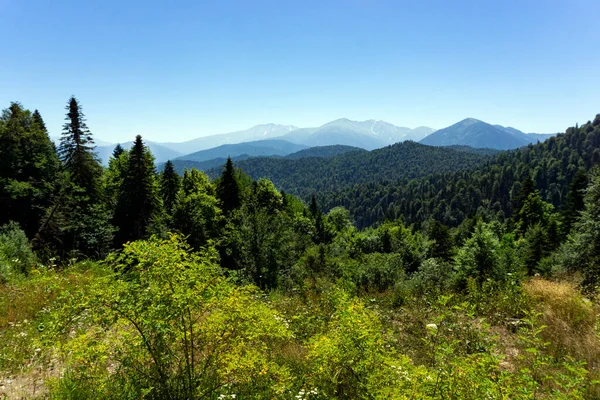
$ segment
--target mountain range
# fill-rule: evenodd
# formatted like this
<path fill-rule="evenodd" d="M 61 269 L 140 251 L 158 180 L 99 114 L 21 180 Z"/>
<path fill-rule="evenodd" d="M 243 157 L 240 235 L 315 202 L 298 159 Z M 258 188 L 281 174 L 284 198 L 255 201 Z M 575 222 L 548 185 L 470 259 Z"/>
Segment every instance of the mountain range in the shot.
<path fill-rule="evenodd" d="M 472 118 L 468 118 L 446 128 L 438 130 L 424 126 L 415 128 L 400 127 L 381 120 L 354 121 L 342 117 L 316 128 L 300 128 L 290 125 L 266 124 L 258 125 L 246 130 L 202 137 L 181 143 L 167 142 L 161 143 L 145 141 L 154 155 L 157 163 L 175 159 L 199 162 L 212 161 L 207 165 L 220 165 L 220 159 L 230 156 L 237 159 L 261 156 L 285 156 L 307 148 L 339 145 L 372 150 L 408 140 L 432 146 L 464 146 L 502 150 L 514 149 L 547 139 L 552 134 L 528 134 L 514 128 L 491 124 Z M 96 151 L 103 164 L 107 164 L 115 145 L 96 139 Z M 120 144 L 127 149 L 131 146 L 131 141 Z"/>
<path fill-rule="evenodd" d="M 342 118 L 323 125 L 317 128 L 310 128 L 296 129 L 280 138 L 292 142 L 309 146 L 347 145 L 362 148 L 367 150 L 371 150 L 407 140 L 417 141 L 434 132 L 434 129 L 426 127 L 420 127 L 413 129 L 393 125 L 384 121 L 369 120 L 365 121 L 354 121 L 344 118 Z"/>

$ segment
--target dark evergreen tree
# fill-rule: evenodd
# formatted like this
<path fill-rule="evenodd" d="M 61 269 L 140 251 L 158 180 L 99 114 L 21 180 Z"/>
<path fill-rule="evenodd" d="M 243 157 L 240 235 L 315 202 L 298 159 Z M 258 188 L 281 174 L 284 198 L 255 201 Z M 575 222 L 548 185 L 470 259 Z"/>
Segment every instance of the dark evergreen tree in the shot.
<path fill-rule="evenodd" d="M 313 218 L 316 218 L 320 211 L 319 207 L 318 207 L 315 194 L 313 194 L 311 198 L 311 201 L 309 206 L 309 210 Z"/>
<path fill-rule="evenodd" d="M 39 112 L 32 113 L 24 108 L 18 103 L 12 103 L 8 109 L 3 111 L 0 122 L 0 225 L 12 220 L 18 222 L 31 238 L 37 231 L 46 208 L 49 204 L 55 184 L 58 167 L 58 158 Z"/>
<path fill-rule="evenodd" d="M 114 224 L 118 230 L 115 239 L 117 245 L 147 237 L 149 225 L 159 216 L 161 206 L 153 156 L 143 142 L 141 136 L 137 135 L 128 157 L 126 172 L 120 188 L 119 195 L 114 217 Z"/>
<path fill-rule="evenodd" d="M 584 192 L 587 186 L 587 173 L 585 169 L 580 168 L 575 175 L 571 183 L 569 193 L 567 194 L 566 203 L 562 215 L 562 231 L 564 235 L 569 233 L 573 225 L 578 218 L 580 213 L 584 208 Z"/>
<path fill-rule="evenodd" d="M 165 165 L 160 178 L 160 190 L 165 210 L 170 215 L 172 215 L 174 206 L 176 202 L 179 191 L 181 187 L 181 179 L 174 169 L 172 161 L 168 160 Z"/>
<path fill-rule="evenodd" d="M 104 173 L 103 177 L 105 198 L 108 205 L 111 210 L 115 210 L 119 198 L 119 194 L 122 186 L 122 183 L 126 175 L 129 155 L 129 153 L 123 149 L 121 145 L 117 144 L 109 161 L 108 167 Z"/>
<path fill-rule="evenodd" d="M 86 192 L 84 193 L 92 198 L 99 194 L 100 182 L 99 180 L 102 173 L 102 167 L 94 152 L 95 147 L 92 135 L 86 124 L 84 115 L 76 98 L 73 95 L 70 99 L 66 107 L 67 111 L 66 122 L 63 127 L 63 132 L 60 145 L 58 151 L 60 158 L 65 168 L 71 175 L 71 181 Z"/>
<path fill-rule="evenodd" d="M 393 251 L 391 233 L 390 235 L 389 229 L 385 229 L 382 236 L 382 252 L 385 253 L 390 253 Z"/>
<path fill-rule="evenodd" d="M 119 156 L 125 152 L 125 151 L 121 145 L 119 144 L 117 144 L 114 149 L 112 155 L 112 157 L 116 159 L 120 157 Z"/>
<path fill-rule="evenodd" d="M 453 244 L 449 229 L 444 225 L 437 221 L 432 221 L 428 224 L 428 228 L 426 233 L 428 238 L 433 241 L 430 250 L 430 257 L 435 258 L 440 258 L 446 261 L 450 260 L 452 256 Z"/>
<path fill-rule="evenodd" d="M 227 216 L 232 211 L 240 207 L 241 203 L 241 197 L 239 184 L 237 180 L 235 172 L 231 158 L 229 156 L 217 187 L 217 193 L 220 200 L 223 213 Z"/>
<path fill-rule="evenodd" d="M 41 130 L 47 133 L 47 129 L 42 117 L 38 110 L 37 109 L 33 112 L 32 116 L 33 122 L 37 124 L 40 130 Z"/>

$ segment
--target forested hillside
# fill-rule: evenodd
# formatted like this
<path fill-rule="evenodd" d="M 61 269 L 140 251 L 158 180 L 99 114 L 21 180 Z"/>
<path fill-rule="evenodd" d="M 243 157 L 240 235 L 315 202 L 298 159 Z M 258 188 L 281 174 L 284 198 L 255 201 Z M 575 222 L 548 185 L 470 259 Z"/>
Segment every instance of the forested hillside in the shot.
<path fill-rule="evenodd" d="M 402 179 L 412 179 L 440 172 L 447 172 L 475 168 L 487 159 L 485 153 L 468 152 L 458 148 L 440 148 L 422 145 L 414 142 L 407 141 L 368 152 L 351 152 L 334 157 L 317 159 L 312 158 L 292 159 L 255 158 L 236 162 L 235 166 L 254 179 L 269 178 L 276 186 L 307 201 L 312 194 L 328 190 L 336 191 L 357 183 L 395 181 Z M 210 178 L 216 178 L 220 173 L 219 168 L 207 171 Z"/>
<path fill-rule="evenodd" d="M 13 102 L 0 118 L 0 398 L 83 399 L 591 399 L 600 398 L 600 168 L 600 117 L 538 145 L 492 155 L 486 150 L 436 148 L 408 142 L 371 152 L 351 152 L 330 158 L 244 160 L 236 168 L 230 159 L 210 176 L 192 168 L 179 175 L 170 161 L 157 174 L 152 153 L 138 134 L 129 150 L 117 145 L 106 169 L 95 156 L 93 135 L 77 98 L 69 98 L 60 146 L 53 146 L 40 113 Z M 286 184 L 309 198 L 306 202 L 279 189 Z M 277 183 L 260 176 L 269 172 Z"/>
<path fill-rule="evenodd" d="M 600 163 L 600 116 L 580 127 L 569 128 L 565 133 L 541 143 L 510 152 L 500 153 L 483 167 L 451 173 L 437 173 L 417 180 L 402 179 L 396 182 L 369 181 L 341 190 L 330 189 L 319 194 L 319 198 L 326 209 L 341 205 L 349 209 L 359 226 L 367 226 L 377 221 L 402 217 L 409 223 L 421 222 L 431 217 L 445 224 L 454 226 L 478 212 L 502 219 L 513 216 L 524 190 L 538 189 L 542 199 L 558 209 L 563 207 L 571 189 L 571 183 L 579 170 L 587 170 Z"/>

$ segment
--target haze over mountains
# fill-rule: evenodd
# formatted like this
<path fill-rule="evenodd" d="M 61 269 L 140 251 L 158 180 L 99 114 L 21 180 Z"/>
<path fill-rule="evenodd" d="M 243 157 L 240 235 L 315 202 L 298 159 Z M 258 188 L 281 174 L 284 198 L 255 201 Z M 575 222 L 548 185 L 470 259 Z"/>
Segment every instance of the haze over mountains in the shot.
<path fill-rule="evenodd" d="M 209 167 L 220 163 L 219 159 L 225 159 L 229 156 L 238 160 L 254 157 L 286 156 L 307 148 L 342 145 L 368 150 L 372 150 L 408 140 L 432 146 L 465 146 L 503 150 L 514 149 L 545 140 L 553 134 L 528 134 L 514 128 L 491 124 L 472 118 L 468 118 L 446 128 L 438 130 L 424 126 L 414 128 L 400 127 L 381 120 L 354 121 L 346 118 L 341 118 L 315 128 L 299 128 L 292 125 L 262 124 L 245 130 L 222 134 L 206 136 L 180 143 L 168 142 L 160 143 L 145 141 L 159 163 L 171 160 L 202 162 L 202 167 Z M 97 139 L 96 153 L 106 166 L 115 145 Z M 124 142 L 120 144 L 125 148 L 129 148 L 132 142 Z"/>

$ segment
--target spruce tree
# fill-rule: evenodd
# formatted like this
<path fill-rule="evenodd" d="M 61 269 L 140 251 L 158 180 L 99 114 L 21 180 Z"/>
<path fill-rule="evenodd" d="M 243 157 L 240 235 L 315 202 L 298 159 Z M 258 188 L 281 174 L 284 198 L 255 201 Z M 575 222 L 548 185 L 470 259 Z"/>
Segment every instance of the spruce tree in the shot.
<path fill-rule="evenodd" d="M 94 152 L 95 147 L 92 135 L 85 122 L 85 117 L 76 98 L 73 95 L 66 106 L 67 112 L 60 145 L 58 151 L 61 160 L 66 170 L 70 172 L 72 181 L 79 187 L 84 189 L 86 195 L 93 197 L 97 195 L 99 190 L 99 179 L 102 173 L 102 167 Z"/>
<path fill-rule="evenodd" d="M 149 226 L 161 211 L 161 206 L 153 156 L 143 142 L 142 137 L 138 135 L 129 153 L 125 175 L 122 181 L 114 217 L 114 224 L 118 229 L 115 239 L 117 246 L 129 241 L 141 239 L 147 236 Z"/>
<path fill-rule="evenodd" d="M 225 215 L 229 215 L 230 212 L 240 207 L 241 203 L 240 189 L 239 184 L 235 175 L 235 172 L 231 158 L 229 156 L 228 158 L 217 189 L 217 193 L 221 203 L 221 207 Z"/>
<path fill-rule="evenodd" d="M 571 183 L 569 193 L 567 194 L 566 203 L 562 215 L 562 231 L 565 235 L 569 233 L 573 225 L 579 216 L 580 212 L 584 209 L 584 191 L 587 186 L 587 171 L 581 167 L 576 173 Z"/>
<path fill-rule="evenodd" d="M 120 155 L 124 153 L 125 151 L 121 145 L 122 144 L 117 144 L 114 149 L 112 155 L 113 158 L 117 159 Z"/>
<path fill-rule="evenodd" d="M 174 168 L 172 161 L 168 160 L 165 165 L 160 177 L 160 190 L 163 202 L 166 212 L 170 215 L 172 215 L 174 206 L 176 202 L 178 193 L 181 187 L 181 180 Z"/>
<path fill-rule="evenodd" d="M 320 211 L 316 200 L 315 194 L 313 194 L 311 198 L 311 202 L 309 208 L 309 210 L 313 218 L 316 218 Z"/>

